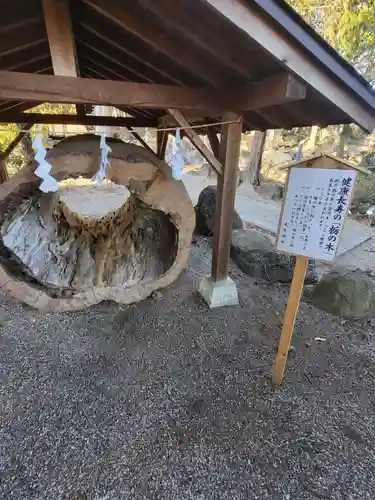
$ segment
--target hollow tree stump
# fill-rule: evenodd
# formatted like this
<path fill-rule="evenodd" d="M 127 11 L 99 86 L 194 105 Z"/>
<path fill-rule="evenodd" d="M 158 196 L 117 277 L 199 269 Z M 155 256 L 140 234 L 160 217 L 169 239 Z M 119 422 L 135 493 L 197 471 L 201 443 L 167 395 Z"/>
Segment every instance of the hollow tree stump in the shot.
<path fill-rule="evenodd" d="M 108 140 L 113 151 L 109 156 L 108 178 L 115 184 L 105 184 L 100 187 L 84 186 L 90 209 L 75 196 L 81 188 L 79 184 L 61 187 L 57 193 L 44 194 L 38 188 L 40 181 L 33 173 L 36 166 L 33 161 L 0 187 L 0 285 L 15 297 L 38 309 L 52 311 L 83 309 L 104 300 L 112 300 L 125 304 L 143 300 L 154 291 L 172 283 L 186 265 L 195 219 L 194 210 L 183 183 L 172 179 L 170 167 L 144 148 L 117 140 Z M 100 153 L 98 136 L 80 135 L 63 140 L 47 153 L 47 159 L 52 165 L 52 175 L 59 181 L 80 177 L 91 179 L 98 169 Z M 106 189 L 111 203 L 103 202 Z"/>

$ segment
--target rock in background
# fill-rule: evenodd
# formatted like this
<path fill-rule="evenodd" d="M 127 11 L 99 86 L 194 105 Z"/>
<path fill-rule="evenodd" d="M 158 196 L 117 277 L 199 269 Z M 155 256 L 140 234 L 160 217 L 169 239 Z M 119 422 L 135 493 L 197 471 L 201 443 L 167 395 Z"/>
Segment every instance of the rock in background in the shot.
<path fill-rule="evenodd" d="M 295 257 L 290 255 L 278 253 L 273 250 L 274 245 L 270 238 L 266 235 L 254 230 L 238 230 L 232 232 L 231 257 L 242 271 L 251 277 L 263 279 L 270 282 L 275 282 L 288 283 L 292 281 L 295 264 Z M 314 262 L 310 260 L 305 280 L 305 284 L 317 283 L 317 276 Z"/>
<path fill-rule="evenodd" d="M 323 277 L 321 281 L 316 285 L 312 293 L 312 301 L 315 306 L 334 315 L 348 319 L 359 319 L 369 317 L 375 315 L 375 282 L 366 274 L 358 270 L 337 270 L 331 272 Z"/>
<path fill-rule="evenodd" d="M 196 233 L 206 236 L 212 236 L 214 231 L 216 208 L 216 204 L 217 190 L 216 186 L 207 186 L 200 193 L 197 205 L 195 206 L 196 222 L 196 227 L 195 229 Z M 239 229 L 243 228 L 242 220 L 236 211 L 234 211 L 232 229 Z"/>

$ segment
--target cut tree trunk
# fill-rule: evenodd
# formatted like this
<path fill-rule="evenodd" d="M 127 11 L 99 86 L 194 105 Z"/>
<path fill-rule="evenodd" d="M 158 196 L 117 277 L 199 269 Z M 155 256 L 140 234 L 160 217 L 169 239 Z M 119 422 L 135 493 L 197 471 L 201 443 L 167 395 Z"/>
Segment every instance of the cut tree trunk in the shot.
<path fill-rule="evenodd" d="M 0 187 L 0 285 L 17 298 L 41 310 L 58 311 L 81 309 L 104 300 L 112 300 L 125 304 L 142 300 L 156 290 L 172 283 L 186 265 L 195 219 L 193 207 L 182 182 L 172 179 L 170 167 L 150 152 L 139 146 L 109 139 L 108 143 L 112 149 L 107 175 L 110 180 L 101 186 L 96 186 L 88 181 L 61 183 L 58 193 L 44 194 L 38 188 L 41 181 L 34 176 L 35 162 L 30 163 Z M 52 165 L 52 175 L 59 181 L 81 177 L 89 179 L 96 173 L 99 163 L 99 137 L 90 135 L 81 135 L 64 140 L 47 153 L 47 159 Z"/>

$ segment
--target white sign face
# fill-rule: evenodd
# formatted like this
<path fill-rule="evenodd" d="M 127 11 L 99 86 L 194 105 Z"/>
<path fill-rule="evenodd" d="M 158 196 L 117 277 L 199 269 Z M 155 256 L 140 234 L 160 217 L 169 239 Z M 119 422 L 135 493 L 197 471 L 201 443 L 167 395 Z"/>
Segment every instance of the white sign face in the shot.
<path fill-rule="evenodd" d="M 336 253 L 342 228 L 348 209 L 352 191 L 355 183 L 356 172 L 352 170 L 305 168 L 292 167 L 289 180 L 277 242 L 277 250 L 297 255 L 305 256 L 319 260 L 332 261 Z"/>

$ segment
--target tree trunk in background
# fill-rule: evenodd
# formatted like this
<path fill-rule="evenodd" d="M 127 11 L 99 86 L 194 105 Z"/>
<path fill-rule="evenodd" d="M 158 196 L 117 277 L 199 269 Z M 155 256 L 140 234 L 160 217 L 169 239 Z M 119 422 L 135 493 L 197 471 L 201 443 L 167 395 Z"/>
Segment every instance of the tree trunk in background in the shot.
<path fill-rule="evenodd" d="M 0 185 L 8 180 L 8 176 L 6 166 L 5 160 L 3 160 L 0 152 Z"/>
<path fill-rule="evenodd" d="M 346 125 L 342 126 L 340 125 L 335 129 L 334 134 L 334 140 L 332 150 L 332 152 L 337 154 L 340 157 L 344 157 L 346 149 L 349 138 L 351 135 L 351 129 L 350 125 Z"/>
<path fill-rule="evenodd" d="M 310 132 L 309 138 L 305 146 L 306 150 L 312 153 L 315 151 L 320 130 L 319 126 L 315 125 L 311 127 Z"/>
<path fill-rule="evenodd" d="M 253 185 L 260 185 L 260 174 L 262 159 L 266 137 L 267 132 L 262 132 L 256 131 L 253 138 L 251 151 L 250 154 L 248 174 L 247 178 L 249 182 Z"/>
<path fill-rule="evenodd" d="M 283 130 L 281 129 L 277 129 L 275 130 L 271 130 L 269 131 L 271 143 L 273 149 L 277 149 L 281 140 L 283 132 Z"/>
<path fill-rule="evenodd" d="M 25 165 L 32 161 L 34 157 L 34 152 L 32 146 L 32 140 L 28 132 L 26 134 L 21 141 L 20 144 L 21 149 L 23 154 L 24 160 Z"/>

